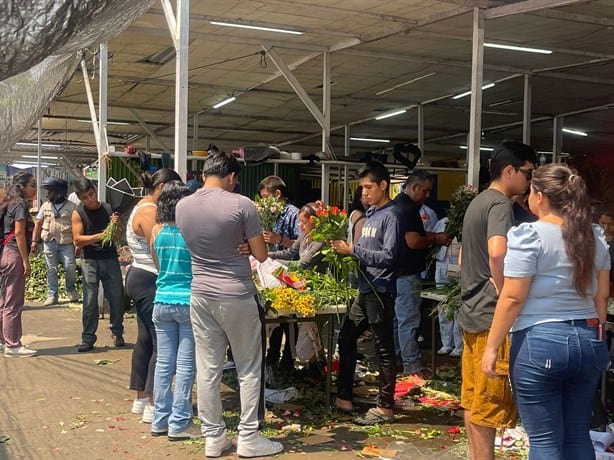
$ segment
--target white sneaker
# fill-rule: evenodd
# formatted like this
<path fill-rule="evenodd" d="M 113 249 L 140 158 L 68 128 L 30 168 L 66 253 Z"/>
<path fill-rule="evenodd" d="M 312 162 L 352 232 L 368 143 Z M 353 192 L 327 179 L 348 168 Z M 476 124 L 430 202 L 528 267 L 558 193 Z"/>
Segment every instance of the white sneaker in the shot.
<path fill-rule="evenodd" d="M 249 458 L 275 455 L 283 451 L 284 447 L 281 443 L 272 441 L 263 436 L 259 431 L 246 436 L 239 435 L 237 446 L 237 453 L 239 457 L 245 457 Z"/>
<path fill-rule="evenodd" d="M 43 306 L 50 306 L 54 305 L 58 303 L 58 299 L 57 297 L 49 296 L 45 301 L 43 304 Z"/>
<path fill-rule="evenodd" d="M 149 404 L 147 404 L 144 409 L 143 411 L 142 422 L 147 424 L 151 424 L 153 422 L 154 410 L 154 406 Z"/>
<path fill-rule="evenodd" d="M 447 346 L 443 346 L 437 351 L 437 355 L 447 355 L 454 349 L 451 347 Z"/>
<path fill-rule="evenodd" d="M 36 350 L 31 349 L 24 345 L 20 345 L 22 346 L 12 348 L 5 346 L 4 349 L 4 357 L 31 357 L 36 356 L 37 352 Z"/>
<path fill-rule="evenodd" d="M 223 364 L 223 370 L 235 369 L 236 366 L 235 365 L 234 361 L 228 361 Z"/>
<path fill-rule="evenodd" d="M 449 356 L 454 357 L 460 357 L 462 356 L 462 352 L 463 350 L 459 348 L 454 348 L 450 354 L 449 355 Z"/>
<path fill-rule="evenodd" d="M 207 437 L 205 445 L 205 456 L 214 458 L 219 457 L 226 451 L 233 447 L 232 441 L 227 435 L 225 429 L 223 434 L 217 437 Z"/>
<path fill-rule="evenodd" d="M 143 414 L 145 408 L 149 403 L 149 398 L 145 397 L 146 398 L 136 398 L 134 399 L 131 411 L 134 414 Z"/>
<path fill-rule="evenodd" d="M 202 432 L 200 427 L 196 426 L 194 423 L 190 423 L 183 431 L 173 434 L 169 432 L 168 435 L 168 441 L 182 441 L 200 438 L 204 437 L 203 436 Z"/>

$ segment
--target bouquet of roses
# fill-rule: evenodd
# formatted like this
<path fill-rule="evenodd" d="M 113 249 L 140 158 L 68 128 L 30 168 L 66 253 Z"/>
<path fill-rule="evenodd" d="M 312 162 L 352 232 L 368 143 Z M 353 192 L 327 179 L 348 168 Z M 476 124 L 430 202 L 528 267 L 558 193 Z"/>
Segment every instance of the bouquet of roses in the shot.
<path fill-rule="evenodd" d="M 448 217 L 449 221 L 445 231 L 448 236 L 453 239 L 455 236 L 461 243 L 462 235 L 462 229 L 464 217 L 470 202 L 476 197 L 478 193 L 477 189 L 469 185 L 461 185 L 453 194 L 450 203 L 450 207 L 448 213 Z"/>
<path fill-rule="evenodd" d="M 312 221 L 315 226 L 310 235 L 315 242 L 326 242 L 332 240 L 347 240 L 348 218 L 347 213 L 345 209 L 340 209 L 336 206 L 327 206 L 326 209 L 320 209 L 316 211 L 316 216 L 312 217 Z"/>
<path fill-rule="evenodd" d="M 346 240 L 349 220 L 346 211 L 335 206 L 329 206 L 324 209 L 316 210 L 316 216 L 311 217 L 314 227 L 309 236 L 316 242 L 327 242 L 333 240 Z M 332 274 L 335 279 L 340 282 L 344 281 L 347 282 L 349 278 L 349 273 L 354 271 L 357 267 L 356 261 L 352 256 L 339 254 L 328 246 L 324 246 L 320 251 L 323 256 L 323 261 L 327 263 Z"/>
<path fill-rule="evenodd" d="M 257 195 L 254 200 L 263 230 L 268 231 L 272 231 L 273 227 L 282 213 L 286 203 L 278 197 L 272 196 L 264 198 Z"/>

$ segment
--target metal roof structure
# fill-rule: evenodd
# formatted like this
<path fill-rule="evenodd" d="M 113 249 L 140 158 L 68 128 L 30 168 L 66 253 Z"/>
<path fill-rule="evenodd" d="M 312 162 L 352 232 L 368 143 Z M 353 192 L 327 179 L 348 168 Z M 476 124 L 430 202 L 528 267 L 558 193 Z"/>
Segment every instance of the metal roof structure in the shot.
<path fill-rule="evenodd" d="M 485 19 L 484 34 L 483 85 L 495 84 L 482 92 L 481 147 L 486 150 L 505 138 L 523 139 L 524 102 L 530 100 L 530 143 L 539 151 L 552 152 L 555 120 L 563 129 L 561 150 L 572 155 L 609 151 L 614 146 L 614 3 L 610 0 L 531 0 L 509 1 L 485 0 L 340 0 L 333 3 L 321 0 L 211 0 L 190 2 L 189 31 L 187 150 L 205 150 L 210 142 L 224 150 L 261 143 L 277 144 L 281 149 L 309 154 L 322 150 L 322 129 L 313 112 L 325 113 L 326 74 L 330 76 L 330 149 L 337 156 L 419 140 L 423 147 L 425 160 L 446 159 L 465 161 L 470 123 L 470 96 L 455 97 L 471 89 L 474 8 L 480 8 Z M 108 141 L 120 151 L 127 143 L 152 152 L 173 151 L 175 132 L 175 52 L 162 3 L 157 3 L 122 33 L 108 41 Z M 84 75 L 79 69 L 60 94 L 51 102 L 42 122 L 42 142 L 44 155 L 60 154 L 76 165 L 96 160 L 96 149 L 84 83 Z M 98 48 L 84 54 L 95 101 L 98 93 Z M 12 160 L 37 149 L 31 146 L 17 146 L 8 153 Z M 494 47 L 502 44 L 551 51 L 547 54 Z M 34 125 L 21 141 L 36 142 L 38 129 Z M 295 33 L 284 33 L 232 26 L 271 27 Z M 346 137 L 374 139 L 390 142 L 350 140 L 346 151 Z M 407 110 L 395 117 L 376 119 L 399 110 Z M 231 96 L 237 99 L 219 108 L 214 107 Z"/>

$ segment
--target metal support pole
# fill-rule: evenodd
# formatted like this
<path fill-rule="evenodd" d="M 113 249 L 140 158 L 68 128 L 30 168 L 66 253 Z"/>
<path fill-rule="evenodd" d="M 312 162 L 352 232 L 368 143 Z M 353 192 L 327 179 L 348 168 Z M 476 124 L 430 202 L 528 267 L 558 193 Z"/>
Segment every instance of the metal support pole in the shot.
<path fill-rule="evenodd" d="M 349 179 L 348 177 L 349 173 L 349 169 L 346 164 L 343 168 L 343 207 L 348 210 L 349 194 Z M 344 131 L 344 157 L 347 159 L 350 155 L 350 126 L 345 124 Z"/>
<path fill-rule="evenodd" d="M 321 200 L 326 204 L 330 204 L 329 202 L 330 192 L 329 169 L 326 164 L 322 163 L 321 166 Z"/>
<path fill-rule="evenodd" d="M 42 119 L 39 118 L 37 125 L 37 157 L 36 180 L 36 209 L 39 209 L 42 204 L 41 193 L 41 166 L 42 144 Z"/>
<path fill-rule="evenodd" d="M 523 115 L 523 143 L 529 145 L 530 145 L 531 141 L 531 116 L 532 94 L 532 83 L 530 74 L 524 74 L 524 92 Z"/>
<path fill-rule="evenodd" d="M 344 157 L 347 157 L 346 158 L 350 156 L 350 127 L 347 125 L 345 125 L 344 130 Z"/>
<path fill-rule="evenodd" d="M 95 107 L 92 93 L 91 88 L 89 81 L 89 76 L 86 65 L 85 60 L 81 60 L 81 66 L 88 103 L 92 125 L 93 130 L 98 153 L 98 161 L 101 162 L 101 152 L 100 136 Z"/>
<path fill-rule="evenodd" d="M 422 151 L 422 156 L 420 159 L 420 163 L 424 163 L 425 159 L 424 152 L 424 106 L 420 104 L 417 107 L 417 117 L 418 115 L 417 124 L 417 140 L 418 148 Z"/>
<path fill-rule="evenodd" d="M 146 140 L 146 148 L 148 152 L 150 148 L 150 138 L 154 140 L 161 148 L 165 150 L 169 150 L 167 146 L 163 141 L 149 125 L 145 121 L 135 109 L 129 109 L 129 111 L 132 115 L 139 123 L 148 134 L 149 135 Z"/>
<path fill-rule="evenodd" d="M 331 52 L 323 52 L 323 93 L 322 110 L 324 118 L 324 125 L 322 129 L 322 152 L 329 153 L 331 149 L 329 148 L 330 142 L 331 114 Z"/>
<path fill-rule="evenodd" d="M 190 0 L 177 0 L 177 8 L 176 29 L 173 36 L 176 52 L 176 80 L 175 103 L 175 134 L 174 165 L 175 169 L 184 181 L 187 177 L 187 131 L 188 125 L 187 121 L 188 107 L 188 68 L 189 10 Z"/>
<path fill-rule="evenodd" d="M 193 137 L 192 150 L 198 150 L 198 145 L 199 137 L 198 139 L 199 129 L 199 115 L 197 112 L 193 117 Z"/>
<path fill-rule="evenodd" d="M 274 49 L 268 48 L 263 44 L 262 47 L 267 53 L 267 54 L 295 92 L 299 98 L 316 120 L 322 129 L 325 129 L 326 124 L 324 115 L 322 113 L 305 90 L 278 53 Z"/>
<path fill-rule="evenodd" d="M 471 98 L 470 119 L 469 142 L 467 151 L 468 163 L 468 184 L 478 187 L 479 183 L 480 151 L 481 139 L 481 123 L 482 101 L 484 44 L 484 10 L 477 7 L 473 9 L 473 26 L 472 59 Z"/>
<path fill-rule="evenodd" d="M 99 48 L 99 120 L 100 150 L 102 154 L 107 153 L 109 149 L 107 136 L 108 82 L 108 48 L 106 43 L 102 43 Z M 106 160 L 99 156 L 100 159 L 98 163 L 97 177 L 98 181 L 97 193 L 99 201 L 106 201 L 106 193 L 107 167 Z"/>
<path fill-rule="evenodd" d="M 563 139 L 562 135 L 562 131 L 564 118 L 561 116 L 555 116 L 553 120 L 553 144 L 552 153 L 553 151 L 552 159 L 552 163 L 559 163 L 561 156 Z"/>

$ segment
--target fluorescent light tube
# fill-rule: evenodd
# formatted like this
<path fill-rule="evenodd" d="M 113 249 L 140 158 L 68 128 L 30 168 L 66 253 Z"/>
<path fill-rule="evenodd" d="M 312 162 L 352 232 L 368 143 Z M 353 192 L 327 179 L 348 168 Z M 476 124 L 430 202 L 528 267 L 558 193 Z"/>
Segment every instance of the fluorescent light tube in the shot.
<path fill-rule="evenodd" d="M 259 26 L 247 24 L 228 22 L 212 21 L 208 21 L 213 25 L 232 27 L 239 28 L 258 30 L 272 32 L 283 33 L 295 35 L 302 35 L 304 32 L 295 30 L 275 28 L 263 26 Z"/>
<path fill-rule="evenodd" d="M 236 100 L 236 97 L 230 97 L 218 103 L 213 106 L 213 109 L 216 109 L 228 104 Z"/>
<path fill-rule="evenodd" d="M 37 143 L 31 142 L 18 142 L 14 145 L 23 146 L 34 146 L 36 147 L 40 144 Z M 61 145 L 53 144 L 41 144 L 41 147 L 55 148 L 59 148 L 60 146 Z"/>
<path fill-rule="evenodd" d="M 585 132 L 573 129 L 563 128 L 562 131 L 567 133 L 585 137 L 586 137 L 589 135 Z"/>
<path fill-rule="evenodd" d="M 132 124 L 127 122 L 111 121 L 107 121 L 106 124 L 109 125 L 130 125 Z M 87 119 L 78 119 L 75 121 L 79 122 L 84 123 L 92 123 L 92 121 Z"/>
<path fill-rule="evenodd" d="M 58 157 L 56 156 L 42 156 L 39 158 L 44 159 L 58 159 Z M 20 157 L 25 158 L 31 158 L 36 159 L 39 157 L 35 155 L 23 155 Z"/>
<path fill-rule="evenodd" d="M 454 96 L 453 95 L 452 99 L 459 99 L 466 96 L 471 94 L 471 91 L 467 91 Z M 482 90 L 485 90 L 491 88 L 495 86 L 495 83 L 490 83 L 483 86 L 482 85 Z"/>
<path fill-rule="evenodd" d="M 529 47 L 510 45 L 491 43 L 484 43 L 484 47 L 502 49 L 526 52 L 542 54 L 552 54 L 552 50 L 541 49 Z"/>
<path fill-rule="evenodd" d="M 385 143 L 389 143 L 390 141 L 391 140 L 383 139 L 370 138 L 354 137 L 350 137 L 350 140 L 365 142 L 370 142 Z"/>
<path fill-rule="evenodd" d="M 401 109 L 403 110 L 399 110 L 384 114 L 376 117 L 375 120 L 380 120 L 388 118 L 402 114 L 406 112 L 406 109 Z"/>
<path fill-rule="evenodd" d="M 480 150 L 483 151 L 493 151 L 493 148 L 485 147 L 480 147 Z M 467 150 L 468 147 L 466 146 L 459 146 L 461 149 L 466 150 Z"/>

